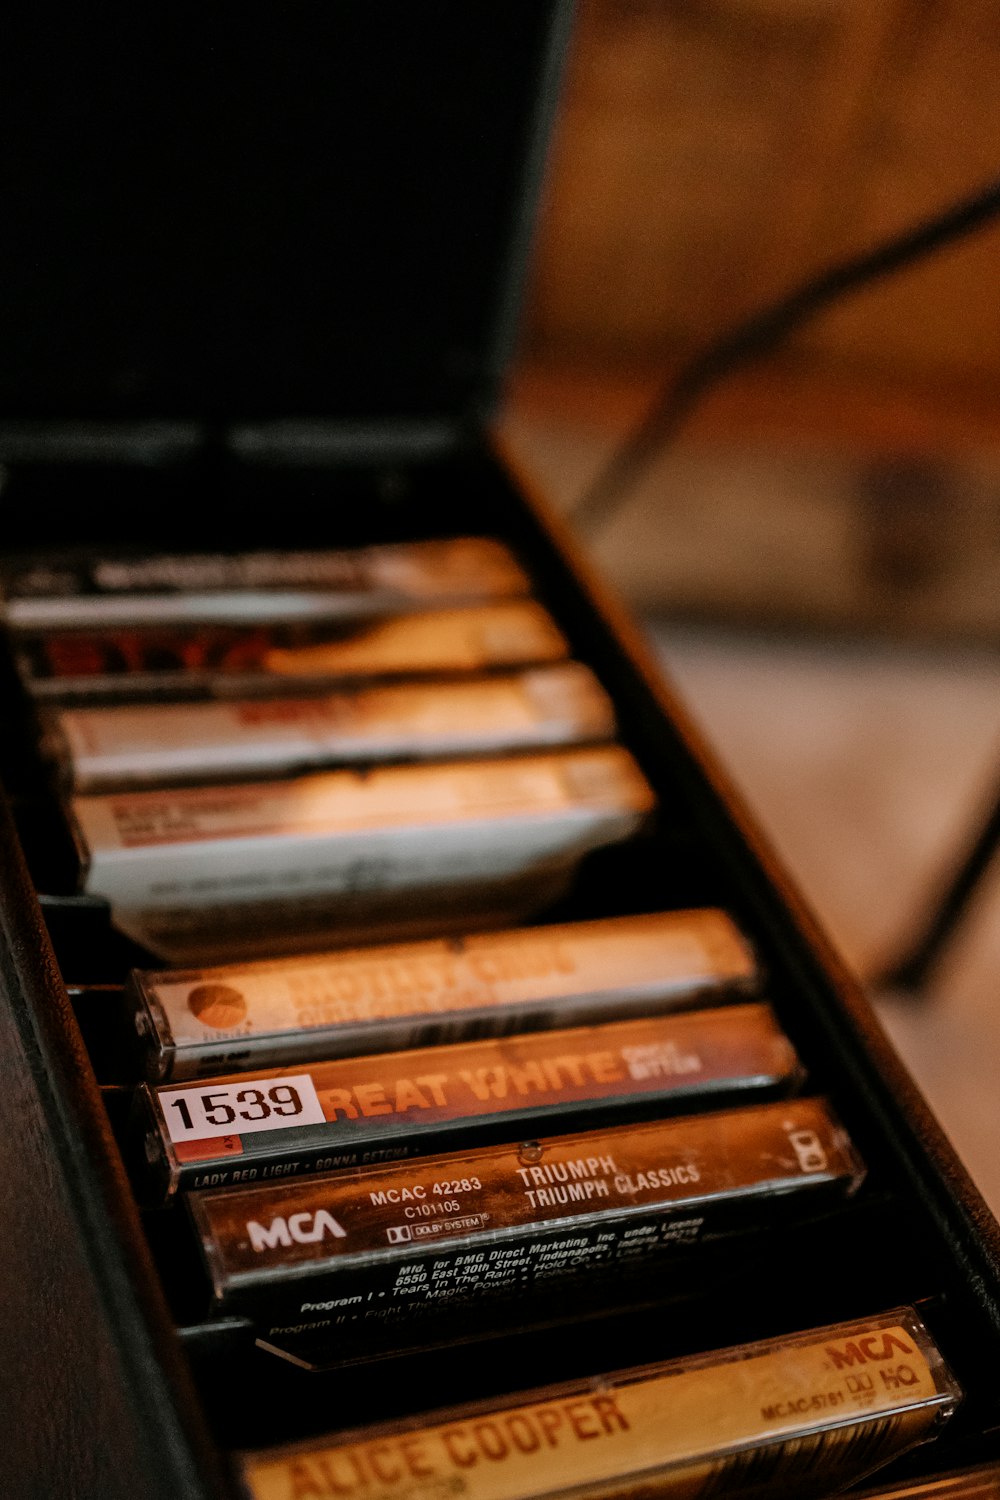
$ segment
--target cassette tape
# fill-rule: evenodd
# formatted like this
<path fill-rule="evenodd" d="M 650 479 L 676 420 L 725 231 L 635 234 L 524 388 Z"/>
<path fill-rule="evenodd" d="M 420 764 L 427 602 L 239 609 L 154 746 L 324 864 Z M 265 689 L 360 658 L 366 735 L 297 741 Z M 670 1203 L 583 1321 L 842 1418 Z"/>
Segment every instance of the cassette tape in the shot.
<path fill-rule="evenodd" d="M 108 557 L 47 557 L 25 564 L 8 564 L 0 577 L 4 620 L 15 631 L 49 631 L 69 628 L 165 625 L 256 624 L 349 617 L 426 608 L 428 604 L 471 602 L 530 594 L 529 579 L 506 547 L 492 538 L 460 537 L 333 551 L 279 551 L 226 554 L 172 554 Z"/>
<path fill-rule="evenodd" d="M 795 1051 L 766 1005 L 744 1005 L 572 1029 L 317 1063 L 300 1070 L 255 1072 L 205 1080 L 199 1084 L 140 1090 L 133 1130 L 133 1156 L 147 1203 L 161 1202 L 176 1190 L 255 1183 L 415 1156 L 488 1141 L 521 1139 L 538 1131 L 575 1130 L 786 1093 L 802 1078 Z"/>
<path fill-rule="evenodd" d="M 689 1500 L 702 1496 L 830 1494 L 935 1435 L 958 1407 L 962 1394 L 924 1323 L 911 1308 L 898 1308 L 883 1315 L 503 1398 L 310 1441 L 288 1448 L 240 1455 L 239 1467 L 248 1500 L 300 1500 L 303 1496 L 424 1500 L 459 1494 L 466 1500 L 529 1500 L 565 1496 L 578 1500 L 660 1496 Z M 933 1486 L 904 1491 L 919 1496 L 992 1495 L 995 1491 L 938 1490 Z"/>
<path fill-rule="evenodd" d="M 615 735 L 615 717 L 610 701 L 588 669 L 577 662 L 481 678 L 359 686 L 334 694 L 242 700 L 70 708 L 49 712 L 44 735 L 46 751 L 74 791 L 88 792 L 294 775 L 326 767 L 494 754 L 608 740 Z"/>
<path fill-rule="evenodd" d="M 631 757 L 620 747 L 601 747 L 518 757 L 322 773 L 281 781 L 77 797 L 72 804 L 87 893 L 105 897 L 121 930 L 169 960 L 196 962 L 315 948 L 333 930 L 347 943 L 351 930 L 399 924 L 409 911 L 425 932 L 451 907 L 469 925 L 480 908 L 496 903 L 499 921 L 507 919 L 506 897 L 521 916 L 552 896 L 586 852 L 633 835 L 653 809 L 654 795 Z"/>
<path fill-rule="evenodd" d="M 146 1077 L 157 1082 L 434 1045 L 539 1028 L 575 1026 L 751 997 L 761 990 L 762 978 L 753 950 L 730 918 L 717 909 L 650 914 L 349 950 L 294 959 L 182 971 L 133 971 L 127 993 Z"/>
<path fill-rule="evenodd" d="M 699 1251 L 717 1237 L 816 1215 L 858 1187 L 863 1168 L 842 1128 L 822 1100 L 808 1098 L 416 1159 L 396 1165 L 342 1170 L 271 1185 L 192 1192 L 187 1196 L 218 1311 L 240 1310 L 253 1319 L 259 1342 L 308 1364 L 334 1363 L 429 1314 L 439 1334 L 449 1315 L 472 1305 L 495 1312 L 516 1298 L 519 1318 L 530 1319 L 532 1302 L 600 1278 L 626 1287 L 647 1263 Z"/>
<path fill-rule="evenodd" d="M 322 691 L 355 680 L 484 672 L 564 660 L 569 654 L 566 641 L 547 612 L 533 600 L 513 600 L 475 606 L 436 608 L 409 614 L 394 613 L 341 621 L 237 625 L 229 624 L 91 627 L 16 634 L 15 655 L 22 682 L 37 699 L 60 701 L 220 698 Z"/>

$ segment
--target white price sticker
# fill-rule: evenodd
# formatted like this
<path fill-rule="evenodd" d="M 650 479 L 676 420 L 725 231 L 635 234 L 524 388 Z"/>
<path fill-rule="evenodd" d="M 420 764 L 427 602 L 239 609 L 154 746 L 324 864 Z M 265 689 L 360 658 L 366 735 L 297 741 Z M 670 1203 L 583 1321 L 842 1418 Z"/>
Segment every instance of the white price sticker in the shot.
<path fill-rule="evenodd" d="M 311 1077 L 307 1074 L 224 1084 L 206 1083 L 197 1087 L 158 1091 L 156 1096 L 171 1141 L 182 1142 L 324 1123 L 325 1117 Z"/>

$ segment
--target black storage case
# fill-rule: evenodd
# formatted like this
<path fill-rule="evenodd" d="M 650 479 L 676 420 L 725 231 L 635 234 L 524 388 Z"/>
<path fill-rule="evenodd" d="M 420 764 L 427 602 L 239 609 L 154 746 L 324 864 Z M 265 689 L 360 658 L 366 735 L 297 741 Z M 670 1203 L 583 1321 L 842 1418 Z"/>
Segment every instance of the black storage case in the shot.
<path fill-rule="evenodd" d="M 1000 1238 L 997 1227 L 843 969 L 669 694 L 639 640 L 575 557 L 570 543 L 491 449 L 487 423 L 505 361 L 568 16 L 566 5 L 529 0 L 293 4 L 106 8 L 6 17 L 7 124 L 0 265 L 0 442 L 5 550 L 302 547 L 474 532 L 500 536 L 519 552 L 575 649 L 615 698 L 623 735 L 660 796 L 658 828 L 645 842 L 591 860 L 558 918 L 698 904 L 727 906 L 751 934 L 772 975 L 772 997 L 818 1088 L 830 1095 L 871 1169 L 865 1189 L 833 1222 L 765 1243 L 683 1308 L 669 1298 L 638 1314 L 612 1308 L 599 1318 L 315 1376 L 256 1350 L 240 1326 L 205 1327 L 157 1272 L 172 1252 L 139 1220 L 66 983 L 119 981 L 132 955 L 96 903 L 73 897 L 62 826 L 32 748 L 29 715 L 8 671 L 4 681 L 4 773 L 18 825 L 6 810 L 0 884 L 0 1190 L 3 1194 L 0 1489 L 6 1497 L 234 1497 L 228 1447 L 280 1439 L 868 1313 L 918 1299 L 969 1397 L 942 1441 L 901 1466 L 921 1473 L 991 1453 L 1000 1404 Z"/>

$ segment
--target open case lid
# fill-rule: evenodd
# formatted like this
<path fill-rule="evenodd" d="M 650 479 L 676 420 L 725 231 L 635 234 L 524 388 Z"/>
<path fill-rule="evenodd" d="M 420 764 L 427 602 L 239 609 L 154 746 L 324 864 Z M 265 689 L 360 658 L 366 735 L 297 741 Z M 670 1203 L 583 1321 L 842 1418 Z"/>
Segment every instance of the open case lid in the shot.
<path fill-rule="evenodd" d="M 0 419 L 7 424 L 161 420 L 239 424 L 306 419 L 448 428 L 483 421 L 509 347 L 568 6 L 555 0 L 289 0 L 282 3 L 120 4 L 49 13 L 21 4 L 4 16 L 5 165 L 0 183 Z"/>

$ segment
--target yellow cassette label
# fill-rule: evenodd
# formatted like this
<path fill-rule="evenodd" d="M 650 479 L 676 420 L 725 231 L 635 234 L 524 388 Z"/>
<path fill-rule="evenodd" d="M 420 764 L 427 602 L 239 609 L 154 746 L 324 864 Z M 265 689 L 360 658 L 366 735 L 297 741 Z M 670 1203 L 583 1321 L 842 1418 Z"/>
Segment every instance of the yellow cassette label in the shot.
<path fill-rule="evenodd" d="M 938 1376 L 917 1339 L 902 1323 L 889 1322 L 853 1332 L 833 1329 L 810 1340 L 707 1362 L 502 1409 L 483 1410 L 437 1424 L 274 1456 L 254 1455 L 245 1460 L 245 1473 L 254 1500 L 330 1500 L 363 1495 L 369 1500 L 406 1495 L 409 1500 L 437 1500 L 450 1495 L 469 1500 L 503 1500 L 575 1492 L 627 1493 L 634 1481 L 645 1495 L 697 1496 L 748 1449 L 777 1444 L 775 1478 L 780 1485 L 781 1449 L 808 1439 L 833 1446 L 824 1458 L 837 1462 L 837 1443 L 858 1445 L 858 1434 L 871 1425 L 867 1468 L 919 1438 L 938 1418 L 941 1394 Z"/>

